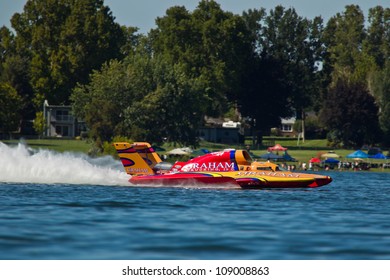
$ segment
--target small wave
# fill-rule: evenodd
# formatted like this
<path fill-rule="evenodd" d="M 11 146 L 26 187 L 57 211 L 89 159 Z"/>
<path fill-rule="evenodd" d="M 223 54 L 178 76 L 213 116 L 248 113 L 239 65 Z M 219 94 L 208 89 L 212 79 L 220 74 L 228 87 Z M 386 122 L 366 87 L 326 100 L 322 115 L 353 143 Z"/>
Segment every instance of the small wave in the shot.
<path fill-rule="evenodd" d="M 81 153 L 72 153 L 70 152 L 60 153 L 44 149 L 35 150 L 20 142 L 17 146 L 8 146 L 0 142 L 0 181 L 10 183 L 35 183 L 54 184 L 58 183 L 69 184 L 110 185 L 120 185 L 124 186 L 129 185 L 129 175 L 124 172 L 120 162 L 108 156 L 97 158 L 93 158 Z"/>

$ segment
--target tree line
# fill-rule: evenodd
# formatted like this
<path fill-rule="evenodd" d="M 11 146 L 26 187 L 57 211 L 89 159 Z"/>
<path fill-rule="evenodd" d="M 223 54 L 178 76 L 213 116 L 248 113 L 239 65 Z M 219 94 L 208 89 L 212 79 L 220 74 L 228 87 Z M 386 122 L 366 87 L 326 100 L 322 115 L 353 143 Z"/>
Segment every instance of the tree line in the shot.
<path fill-rule="evenodd" d="M 165 15 L 156 19 L 156 27 L 145 34 L 140 34 L 137 27 L 120 26 L 103 0 L 28 0 L 22 13 L 15 13 L 11 19 L 12 30 L 4 26 L 0 30 L 0 130 L 4 132 L 16 130 L 22 119 L 34 119 L 37 132 L 42 128 L 42 105 L 45 99 L 52 104 L 72 105 L 74 115 L 86 121 L 90 136 L 97 142 L 110 141 L 116 136 L 159 143 L 166 138 L 172 142 L 196 146 L 198 142 L 197 129 L 203 125 L 205 116 L 217 117 L 225 116 L 248 123 L 257 134 L 258 138 L 280 124 L 280 118 L 295 116 L 307 123 L 307 133 L 324 133 L 333 145 L 340 145 L 358 147 L 364 144 L 390 144 L 390 9 L 377 6 L 370 9 L 367 20 L 359 6 L 349 5 L 326 22 L 319 16 L 311 20 L 298 15 L 295 9 L 278 6 L 268 12 L 263 8 L 244 10 L 241 15 L 222 10 L 216 0 L 201 0 L 193 11 L 189 11 L 183 6 L 173 6 L 166 11 Z M 307 112 L 314 112 L 316 117 L 308 116 Z"/>

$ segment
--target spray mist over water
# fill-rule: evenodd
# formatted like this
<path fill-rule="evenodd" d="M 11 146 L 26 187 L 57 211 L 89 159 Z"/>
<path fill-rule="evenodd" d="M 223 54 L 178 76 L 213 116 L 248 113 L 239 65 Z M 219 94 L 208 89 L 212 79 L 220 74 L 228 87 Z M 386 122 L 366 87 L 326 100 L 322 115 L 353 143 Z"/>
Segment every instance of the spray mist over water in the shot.
<path fill-rule="evenodd" d="M 80 153 L 59 153 L 42 149 L 34 150 L 21 143 L 12 147 L 0 142 L 0 182 L 15 183 L 38 183 L 51 184 L 55 183 L 72 184 L 105 185 L 116 185 L 129 186 L 129 176 L 124 172 L 121 163 L 108 156 L 99 158 L 92 158 Z"/>

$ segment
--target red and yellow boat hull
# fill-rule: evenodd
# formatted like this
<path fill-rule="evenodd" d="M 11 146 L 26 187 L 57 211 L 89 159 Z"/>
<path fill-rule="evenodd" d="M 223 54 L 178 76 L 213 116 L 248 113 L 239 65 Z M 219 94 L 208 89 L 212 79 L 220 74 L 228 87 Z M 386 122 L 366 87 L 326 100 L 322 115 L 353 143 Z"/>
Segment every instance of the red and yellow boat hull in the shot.
<path fill-rule="evenodd" d="M 160 185 L 167 186 L 182 185 L 205 184 L 219 184 L 217 185 L 228 184 L 238 186 L 242 188 L 313 188 L 322 186 L 330 183 L 333 180 L 328 176 L 313 175 L 309 176 L 301 173 L 281 172 L 266 172 L 270 174 L 264 175 L 265 172 L 248 172 L 236 171 L 234 172 L 186 172 L 170 173 L 158 175 L 148 175 L 132 176 L 129 181 L 133 184 L 149 186 L 150 185 Z"/>

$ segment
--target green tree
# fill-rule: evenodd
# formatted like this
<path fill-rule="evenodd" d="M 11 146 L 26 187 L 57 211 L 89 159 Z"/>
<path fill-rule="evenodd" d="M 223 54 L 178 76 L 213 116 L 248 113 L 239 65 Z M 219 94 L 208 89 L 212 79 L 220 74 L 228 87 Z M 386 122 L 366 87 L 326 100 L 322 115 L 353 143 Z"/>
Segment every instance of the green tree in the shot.
<path fill-rule="evenodd" d="M 198 98 L 205 98 L 200 85 L 193 79 L 188 79 L 181 64 L 172 65 L 161 57 L 151 56 L 146 52 L 139 50 L 134 56 L 130 56 L 121 62 L 114 61 L 104 66 L 101 71 L 94 71 L 89 84 L 76 87 L 72 95 L 73 109 L 77 116 L 84 119 L 90 129 L 90 135 L 100 143 L 111 140 L 116 134 L 140 141 L 146 140 L 151 142 L 160 143 L 164 137 L 169 137 L 169 141 L 189 145 L 196 145 L 196 132 L 202 119 L 202 105 L 205 101 Z"/>
<path fill-rule="evenodd" d="M 378 6 L 369 10 L 367 36 L 363 43 L 363 52 L 364 52 L 373 57 L 376 64 L 380 69 L 384 68 L 386 61 L 389 57 L 390 53 L 390 8 L 385 8 Z"/>
<path fill-rule="evenodd" d="M 289 98 L 290 94 L 289 88 L 283 79 L 285 74 L 282 68 L 282 64 L 277 60 L 270 57 L 261 59 L 255 58 L 249 66 L 251 67 L 246 76 L 246 83 L 247 89 L 242 92 L 242 96 L 238 101 L 239 110 L 246 119 L 252 130 L 252 135 L 256 135 L 258 144 L 261 144 L 263 134 L 267 132 L 270 128 L 279 126 L 281 117 L 288 117 L 292 115 L 292 104 Z"/>
<path fill-rule="evenodd" d="M 161 143 L 166 136 L 170 142 L 186 145 L 197 146 L 197 129 L 200 127 L 205 108 L 202 106 L 207 98 L 204 92 L 202 83 L 195 79 L 187 79 L 185 72 L 185 66 L 179 63 L 172 66 L 162 59 L 155 58 L 152 64 L 152 74 L 155 79 L 155 87 L 141 99 L 131 104 L 125 111 L 127 131 L 131 132 L 130 136 L 134 139 L 147 139 L 152 142 Z"/>
<path fill-rule="evenodd" d="M 20 111 L 22 108 L 22 100 L 15 89 L 7 83 L 0 83 L 0 131 L 6 133 L 10 133 L 19 129 L 21 119 L 20 115 Z"/>
<path fill-rule="evenodd" d="M 373 108 L 365 110 L 373 112 L 366 121 L 372 125 L 372 131 L 373 139 L 380 140 L 378 133 L 378 120 L 373 119 L 380 117 L 381 128 L 386 135 L 388 130 L 386 123 L 388 119 L 388 103 L 386 79 L 386 72 L 382 70 L 388 59 L 389 41 L 390 27 L 389 22 L 390 16 L 389 9 L 384 9 L 380 6 L 370 9 L 369 13 L 367 29 L 365 29 L 364 15 L 358 6 L 354 5 L 346 6 L 344 13 L 338 14 L 329 21 L 324 33 L 324 41 L 327 47 L 327 55 L 325 56 L 324 67 L 331 72 L 331 83 L 328 91 L 333 92 L 337 85 L 342 84 L 348 85 L 346 88 L 359 84 L 362 89 L 349 89 L 350 94 L 357 94 L 356 99 L 363 99 L 364 95 L 359 92 L 366 91 L 371 95 L 365 106 L 370 106 L 370 102 L 374 102 L 380 109 L 380 114 L 374 113 L 375 109 Z M 370 142 L 367 135 L 362 136 L 363 132 L 359 132 L 354 134 L 347 128 L 348 133 L 339 129 L 339 133 L 334 133 L 346 143 L 361 143 L 355 139 L 356 135 L 361 136 L 365 141 Z M 363 109 L 353 105 L 357 103 L 352 102 L 351 107 L 355 110 L 355 114 L 364 116 L 368 113 L 360 113 Z M 363 124 L 362 130 L 369 131 Z M 340 121 L 347 121 L 340 115 Z M 348 108 L 348 112 L 352 115 L 352 110 Z M 344 127 L 349 123 L 345 123 Z M 325 102 L 324 107 L 327 106 Z"/>
<path fill-rule="evenodd" d="M 113 60 L 109 63 L 103 65 L 101 71 L 94 71 L 90 78 L 91 82 L 89 84 L 76 86 L 71 96 L 73 113 L 79 118 L 85 120 L 90 130 L 90 136 L 100 143 L 110 140 L 115 135 L 121 135 L 123 124 L 123 111 L 130 102 L 131 98 L 133 97 L 131 84 L 134 73 L 133 69 L 127 69 L 122 62 Z"/>
<path fill-rule="evenodd" d="M 1 64 L 4 63 L 4 62 L 6 58 L 9 54 L 10 52 L 14 51 L 13 48 L 13 43 L 14 37 L 12 33 L 7 27 L 3 26 L 0 29 L 0 66 L 1 68 Z"/>
<path fill-rule="evenodd" d="M 327 48 L 328 53 L 325 57 L 326 59 L 323 63 L 332 69 L 332 82 L 337 83 L 338 79 L 345 79 L 354 82 L 367 82 L 369 72 L 371 72 L 374 65 L 371 57 L 362 53 L 363 45 L 366 35 L 364 24 L 365 22 L 364 15 L 359 6 L 355 5 L 349 5 L 345 7 L 345 12 L 341 14 L 339 13 L 334 17 L 329 20 L 324 32 L 324 42 Z"/>
<path fill-rule="evenodd" d="M 29 80 L 29 58 L 23 53 L 16 51 L 16 46 L 15 37 L 11 31 L 7 27 L 2 27 L 0 31 L 0 82 L 8 83 L 10 85 L 14 88 L 22 99 L 22 104 L 21 106 L 23 109 L 21 113 L 23 119 L 32 119 L 34 116 L 31 100 L 33 97 L 33 92 Z"/>
<path fill-rule="evenodd" d="M 367 37 L 363 44 L 363 52 L 365 55 L 370 57 L 375 65 L 372 69 L 368 79 L 368 86 L 370 91 L 375 97 L 380 110 L 379 119 L 380 127 L 383 133 L 383 144 L 387 146 L 390 144 L 390 128 L 389 124 L 390 120 L 390 8 L 385 9 L 380 6 L 378 6 L 369 10 L 369 17 L 368 19 L 369 25 L 367 29 Z"/>
<path fill-rule="evenodd" d="M 252 56 L 252 49 L 249 31 L 242 17 L 223 11 L 218 3 L 214 1 L 206 1 L 202 0 L 191 14 L 183 7 L 173 7 L 167 10 L 166 15 L 156 20 L 157 28 L 151 32 L 152 46 L 156 53 L 163 56 L 165 60 L 180 64 L 188 79 L 196 79 L 198 83 L 203 84 L 203 91 L 208 97 L 203 105 L 206 113 L 211 116 L 218 116 L 228 111 L 242 91 L 242 80 L 245 75 L 246 64 Z"/>
<path fill-rule="evenodd" d="M 368 92 L 364 83 L 349 83 L 339 78 L 336 84 L 329 92 L 320 115 L 320 119 L 333 136 L 331 140 L 334 143 L 340 143 L 347 147 L 359 148 L 364 144 L 375 144 L 379 139 L 378 109 L 373 96 Z"/>
<path fill-rule="evenodd" d="M 314 101 L 319 95 L 319 86 L 318 63 L 322 58 L 323 51 L 321 42 L 322 26 L 321 18 L 310 21 L 299 16 L 294 9 L 285 9 L 281 6 L 277 6 L 267 17 L 263 11 L 251 11 L 243 14 L 248 26 L 255 29 L 250 32 L 255 39 L 254 50 L 257 54 L 257 59 L 253 61 L 251 75 L 246 76 L 251 80 L 246 83 L 249 87 L 240 100 L 241 110 L 246 114 L 257 120 L 256 124 L 258 131 L 267 131 L 272 127 L 280 125 L 280 117 L 292 117 L 296 111 L 300 112 L 311 107 Z M 253 107 L 253 103 L 260 105 Z M 267 104 L 262 106 L 259 104 Z"/>
<path fill-rule="evenodd" d="M 16 39 L 17 52 L 25 54 L 30 58 L 29 71 L 30 83 L 34 91 L 34 105 L 39 109 L 45 99 L 54 104 L 67 104 L 72 89 L 78 82 L 85 83 L 92 70 L 100 68 L 101 64 L 110 59 L 120 57 L 120 49 L 125 40 L 121 27 L 116 24 L 109 8 L 103 5 L 103 0 L 66 0 L 62 1 L 42 0 L 28 0 L 22 13 L 16 13 L 11 20 L 12 26 L 16 32 Z"/>
<path fill-rule="evenodd" d="M 384 135 L 383 138 L 383 142 L 386 146 L 390 146 L 390 60 L 387 60 L 385 67 L 382 71 L 378 71 L 374 74 L 373 83 L 372 87 L 376 97 L 377 102 L 380 108 L 379 121 L 381 130 L 382 130 Z"/>
<path fill-rule="evenodd" d="M 43 132 L 44 132 L 47 126 L 46 125 L 46 121 L 45 119 L 42 111 L 40 111 L 36 113 L 36 116 L 33 123 L 33 127 L 36 133 L 38 134 L 39 138 L 42 136 L 43 136 Z"/>

